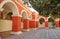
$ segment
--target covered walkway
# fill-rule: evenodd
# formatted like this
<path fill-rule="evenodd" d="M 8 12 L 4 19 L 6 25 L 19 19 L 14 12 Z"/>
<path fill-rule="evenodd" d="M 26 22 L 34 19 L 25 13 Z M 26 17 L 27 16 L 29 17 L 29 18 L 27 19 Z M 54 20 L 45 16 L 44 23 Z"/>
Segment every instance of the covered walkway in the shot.
<path fill-rule="evenodd" d="M 60 29 L 38 29 L 36 30 L 32 30 L 28 32 L 23 32 L 23 34 L 17 35 L 13 35 L 2 39 L 60 39 Z"/>

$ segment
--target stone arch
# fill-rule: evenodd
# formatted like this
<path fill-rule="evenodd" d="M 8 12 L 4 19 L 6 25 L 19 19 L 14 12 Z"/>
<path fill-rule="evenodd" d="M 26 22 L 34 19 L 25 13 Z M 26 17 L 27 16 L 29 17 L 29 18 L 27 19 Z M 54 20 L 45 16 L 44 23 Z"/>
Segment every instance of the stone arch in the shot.
<path fill-rule="evenodd" d="M 41 25 L 44 21 L 45 22 L 44 18 L 41 17 L 39 20 L 39 21 Z"/>
<path fill-rule="evenodd" d="M 45 25 L 45 21 L 43 16 L 39 16 L 39 19 L 40 27 L 43 27 L 43 29 Z"/>
<path fill-rule="evenodd" d="M 52 17 L 48 18 L 48 22 L 50 22 L 55 21 L 51 18 Z"/>
<path fill-rule="evenodd" d="M 8 20 L 12 20 L 12 12 L 10 12 L 7 14 L 6 15 L 5 19 Z"/>
<path fill-rule="evenodd" d="M 28 19 L 28 13 L 24 10 L 22 10 L 21 14 L 23 19 Z"/>
<path fill-rule="evenodd" d="M 16 5 L 13 1 L 9 0 L 10 1 L 6 0 L 4 1 L 0 4 L 0 8 L 4 8 L 2 7 L 6 4 L 10 7 L 12 11 L 14 16 L 20 15 L 19 14 L 18 7 Z"/>
<path fill-rule="evenodd" d="M 2 14 L 5 9 L 7 8 L 8 9 L 7 12 L 5 13 L 7 17 L 7 14 L 9 14 L 9 12 L 12 12 L 12 17 L 17 16 L 19 15 L 18 7 L 16 6 L 16 4 L 12 1 L 11 0 L 4 0 L 3 2 L 1 2 L 1 4 L 0 4 L 0 8 L 3 8 L 4 10 L 2 11 Z M 8 31 L 8 30 L 12 30 L 12 25 L 14 25 L 15 24 L 18 25 L 18 24 L 14 23 L 14 20 L 12 20 L 12 23 L 10 24 L 11 26 L 7 25 L 3 29 L 3 30 Z M 4 8 L 4 5 L 6 8 Z M 11 27 L 10 29 L 8 27 Z M 17 28 L 15 29 L 17 31 Z M 15 19 L 15 18 L 12 18 Z M 17 20 L 18 20 L 16 17 Z M 7 23 L 4 23 L 7 24 Z M 6 27 L 7 26 L 7 28 Z M 8 7 L 8 8 L 7 8 Z M 9 11 L 10 10 L 10 11 Z M 6 21 L 5 22 L 6 22 Z"/>
<path fill-rule="evenodd" d="M 24 29 L 29 29 L 29 18 L 28 13 L 24 10 L 23 9 L 21 13 L 22 17 L 22 25 L 24 26 L 20 26 Z"/>
<path fill-rule="evenodd" d="M 48 19 L 48 27 L 51 28 L 55 28 L 55 22 L 51 17 L 49 18 Z"/>
<path fill-rule="evenodd" d="M 32 15 L 33 14 L 29 15 L 29 20 L 32 21 Z"/>

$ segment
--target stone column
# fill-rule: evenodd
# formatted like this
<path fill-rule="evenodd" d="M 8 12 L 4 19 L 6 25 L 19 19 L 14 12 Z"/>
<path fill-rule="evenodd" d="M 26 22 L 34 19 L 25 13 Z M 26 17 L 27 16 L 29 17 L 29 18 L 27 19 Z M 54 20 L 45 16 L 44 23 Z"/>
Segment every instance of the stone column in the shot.
<path fill-rule="evenodd" d="M 48 21 L 45 20 L 45 28 L 48 28 Z"/>
<path fill-rule="evenodd" d="M 39 22 L 37 20 L 36 24 L 36 28 L 40 27 L 39 26 Z"/>
<path fill-rule="evenodd" d="M 55 20 L 56 28 L 59 28 L 59 18 L 56 18 Z"/>
<path fill-rule="evenodd" d="M 36 28 L 36 21 L 32 20 L 34 21 L 31 21 L 29 22 L 30 28 Z"/>
<path fill-rule="evenodd" d="M 45 28 L 48 28 L 48 17 L 46 17 L 44 18 L 45 22 Z"/>
<path fill-rule="evenodd" d="M 19 16 L 12 16 L 12 33 L 10 34 L 20 34 L 21 32 L 21 17 Z"/>
<path fill-rule="evenodd" d="M 28 19 L 24 19 L 23 22 L 23 28 L 25 31 L 29 31 L 29 20 Z"/>
<path fill-rule="evenodd" d="M 36 29 L 36 15 L 34 11 L 32 14 L 32 18 L 29 22 L 30 28 L 34 29 L 35 31 Z"/>

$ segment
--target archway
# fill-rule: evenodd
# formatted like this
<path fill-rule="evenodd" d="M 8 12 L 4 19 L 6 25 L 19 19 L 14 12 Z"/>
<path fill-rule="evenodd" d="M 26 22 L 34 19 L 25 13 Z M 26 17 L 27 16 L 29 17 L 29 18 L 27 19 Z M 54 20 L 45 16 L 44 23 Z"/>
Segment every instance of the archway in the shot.
<path fill-rule="evenodd" d="M 10 12 L 6 15 L 5 19 L 8 20 L 12 20 L 12 12 Z"/>
<path fill-rule="evenodd" d="M 55 21 L 51 18 L 48 19 L 49 24 L 48 22 L 49 28 L 55 28 Z"/>
<path fill-rule="evenodd" d="M 28 30 L 29 32 L 29 21 L 27 12 L 24 10 L 22 12 L 22 28 L 24 31 Z"/>
<path fill-rule="evenodd" d="M 20 31 L 20 29 L 17 28 L 19 26 L 17 26 L 18 24 L 13 22 L 17 22 L 15 19 L 19 20 L 16 18 L 19 15 L 18 9 L 14 2 L 11 1 L 4 1 L 2 2 L 0 7 L 4 9 L 2 12 L 2 19 L 4 19 L 4 21 L 3 21 L 5 25 L 3 25 L 3 23 L 2 23 L 3 27 L 1 25 L 2 29 L 0 29 L 0 30 L 3 30 L 3 31 L 9 31 L 12 30 L 13 32 L 17 32 L 18 29 Z M 6 23 L 6 20 L 7 20 L 7 23 Z M 9 20 L 11 21 L 9 22 Z M 8 25 L 7 23 L 9 23 Z M 14 17 L 15 16 L 15 18 Z M 7 25 L 5 26 L 5 25 Z M 14 20 L 15 20 L 15 21 Z M 1 22 L 1 21 L 0 21 Z M 5 22 L 4 21 L 5 21 Z M 11 23 L 10 23 L 11 22 Z M 16 25 L 16 26 L 15 26 Z M 14 26 L 15 26 L 15 27 Z M 17 26 L 17 27 L 16 27 Z M 16 28 L 15 27 L 16 27 Z"/>
<path fill-rule="evenodd" d="M 27 19 L 27 15 L 25 11 L 23 11 L 22 14 L 22 20 L 21 18 L 22 25 L 21 27 L 23 30 L 24 26 L 24 22 L 23 24 L 24 19 Z"/>
<path fill-rule="evenodd" d="M 39 20 L 40 24 L 40 27 L 44 27 L 45 26 L 44 23 L 45 22 L 44 18 L 40 18 Z"/>

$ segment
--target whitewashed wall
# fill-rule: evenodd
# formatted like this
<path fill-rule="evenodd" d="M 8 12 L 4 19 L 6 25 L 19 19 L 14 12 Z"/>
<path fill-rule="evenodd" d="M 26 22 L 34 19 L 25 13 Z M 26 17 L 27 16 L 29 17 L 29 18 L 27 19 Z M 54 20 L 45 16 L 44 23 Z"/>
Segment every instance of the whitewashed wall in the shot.
<path fill-rule="evenodd" d="M 12 21 L 8 20 L 0 20 L 0 32 L 8 31 L 12 30 Z"/>

